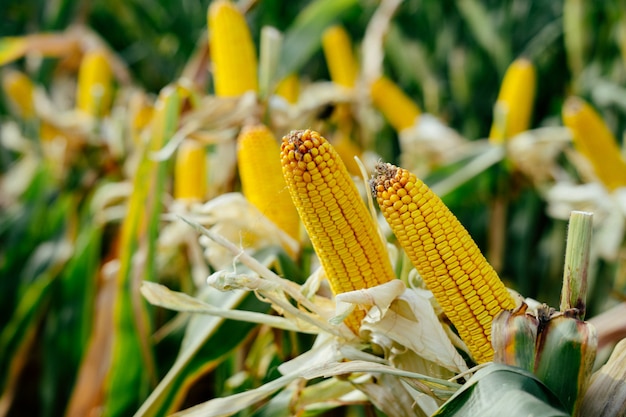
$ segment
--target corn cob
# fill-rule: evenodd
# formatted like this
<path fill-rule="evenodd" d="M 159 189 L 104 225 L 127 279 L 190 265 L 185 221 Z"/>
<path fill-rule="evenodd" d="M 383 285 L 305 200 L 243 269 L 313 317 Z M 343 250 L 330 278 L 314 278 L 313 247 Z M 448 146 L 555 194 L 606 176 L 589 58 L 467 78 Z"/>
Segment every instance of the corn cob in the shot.
<path fill-rule="evenodd" d="M 213 72 L 215 95 L 222 97 L 235 97 L 251 90 L 258 92 L 257 60 L 255 49 L 250 32 L 244 17 L 234 4 L 227 0 L 216 0 L 211 3 L 208 10 L 209 41 Z"/>
<path fill-rule="evenodd" d="M 421 112 L 419 106 L 408 97 L 397 85 L 387 78 L 383 76 L 374 81 L 370 88 L 370 92 L 374 106 L 379 109 L 394 129 L 399 132 L 414 125 Z"/>
<path fill-rule="evenodd" d="M 492 125 L 489 137 L 493 143 L 501 143 L 511 137 L 528 129 L 530 124 L 535 93 L 536 76 L 534 67 L 531 61 L 524 58 L 519 58 L 512 63 L 507 70 L 504 77 L 494 111 L 494 121 Z"/>
<path fill-rule="evenodd" d="M 205 147 L 193 140 L 189 139 L 185 139 L 180 145 L 176 156 L 174 184 L 174 197 L 179 200 L 196 201 L 203 201 L 206 195 L 206 178 L 207 174 L 206 165 L 206 152 Z"/>
<path fill-rule="evenodd" d="M 7 71 L 2 78 L 3 89 L 8 100 L 18 115 L 24 119 L 29 119 L 33 118 L 35 114 L 34 97 L 34 85 L 30 79 L 24 74 L 18 71 Z"/>
<path fill-rule="evenodd" d="M 108 60 L 103 51 L 95 50 L 85 54 L 81 63 L 78 76 L 78 82 L 76 102 L 76 108 L 94 117 L 101 117 L 107 115 L 110 109 L 112 98 L 112 71 Z"/>
<path fill-rule="evenodd" d="M 371 187 L 383 214 L 399 242 L 465 343 L 476 361 L 482 363 L 492 359 L 493 351 L 490 341 L 492 320 L 500 311 L 513 308 L 516 304 L 493 269 L 488 263 L 467 231 L 439 197 L 414 175 L 406 170 L 390 164 L 380 163 L 377 167 L 377 174 L 371 181 Z"/>
<path fill-rule="evenodd" d="M 276 94 L 284 98 L 287 102 L 291 104 L 295 104 L 298 100 L 299 92 L 299 80 L 297 74 L 291 74 L 279 82 L 276 88 Z"/>
<path fill-rule="evenodd" d="M 598 113 L 585 101 L 577 97 L 571 97 L 566 100 L 562 110 L 563 123 L 572 131 L 574 144 L 581 154 L 589 160 L 599 180 L 611 191 L 620 187 L 626 186 L 626 163 L 623 158 L 615 138 Z"/>
<path fill-rule="evenodd" d="M 283 172 L 291 195 L 330 283 L 332 291 L 336 294 L 354 290 L 372 287 L 394 279 L 394 275 L 383 240 L 379 236 L 376 224 L 370 215 L 344 164 L 335 150 L 318 132 L 308 130 L 292 132 L 283 138 L 281 149 L 281 157 Z M 357 333 L 365 312 L 356 309 L 346 320 L 346 324 Z"/>
<path fill-rule="evenodd" d="M 358 67 L 352 49 L 350 37 L 344 28 L 340 26 L 332 26 L 324 31 L 322 38 L 322 45 L 331 79 L 334 83 L 347 88 L 353 88 L 356 82 L 358 71 Z"/>
<path fill-rule="evenodd" d="M 298 240 L 299 236 L 300 220 L 296 209 L 286 188 L 285 180 L 283 176 L 279 158 L 280 148 L 276 139 L 270 130 L 265 125 L 257 125 L 243 128 L 238 139 L 238 165 L 243 195 L 267 217 L 294 239 Z"/>

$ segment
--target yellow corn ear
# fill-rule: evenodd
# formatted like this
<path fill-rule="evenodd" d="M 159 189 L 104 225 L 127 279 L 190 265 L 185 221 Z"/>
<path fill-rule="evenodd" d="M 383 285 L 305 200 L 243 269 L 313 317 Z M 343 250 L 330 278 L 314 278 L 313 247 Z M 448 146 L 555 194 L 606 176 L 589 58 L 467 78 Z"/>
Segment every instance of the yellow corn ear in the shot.
<path fill-rule="evenodd" d="M 141 142 L 141 133 L 149 124 L 153 117 L 154 110 L 153 105 L 149 100 L 146 94 L 142 92 L 134 92 L 130 97 L 128 104 L 128 112 L 129 130 L 134 144 L 137 145 Z"/>
<path fill-rule="evenodd" d="M 112 100 L 112 71 L 108 60 L 104 52 L 100 50 L 95 50 L 86 53 L 83 58 L 79 70 L 76 103 L 77 109 L 94 117 L 101 117 L 107 115 L 109 112 Z"/>
<path fill-rule="evenodd" d="M 310 130 L 297 130 L 283 137 L 281 149 L 282 169 L 291 195 L 330 283 L 332 291 L 336 294 L 376 286 L 394 279 L 394 275 L 385 245 L 378 232 L 377 226 L 361 198 L 357 189 L 340 157 L 328 141 L 317 132 Z M 356 333 L 366 312 L 356 309 L 346 320 L 346 324 Z"/>
<path fill-rule="evenodd" d="M 243 128 L 238 138 L 238 166 L 243 195 L 262 213 L 295 240 L 299 238 L 300 221 L 298 214 L 285 183 L 280 162 L 280 147 L 274 135 L 265 125 L 256 125 Z"/>
<path fill-rule="evenodd" d="M 174 187 L 174 198 L 180 200 L 192 201 L 196 202 L 203 201 L 206 195 L 207 185 L 206 149 L 203 145 L 192 139 L 185 139 L 180 145 L 177 152 L 175 164 Z"/>
<path fill-rule="evenodd" d="M 276 88 L 276 94 L 284 98 L 288 103 L 293 104 L 297 103 L 299 95 L 299 90 L 300 86 L 299 81 L 297 74 L 291 74 L 279 82 Z"/>
<path fill-rule="evenodd" d="M 238 10 L 235 4 L 227 0 L 216 0 L 211 3 L 208 10 L 209 44 L 212 64 L 215 94 L 221 97 L 235 97 L 251 90 L 258 92 L 257 57 L 249 28 L 242 13 Z"/>
<path fill-rule="evenodd" d="M 530 60 L 523 58 L 519 58 L 512 63 L 508 68 L 505 74 L 494 110 L 494 118 L 489 137 L 490 141 L 494 143 L 502 143 L 508 138 L 527 130 L 530 125 L 535 94 L 536 78 L 535 70 L 534 66 Z"/>
<path fill-rule="evenodd" d="M 10 70 L 3 74 L 2 80 L 2 84 L 5 95 L 15 112 L 23 119 L 30 119 L 35 116 L 34 93 L 35 86 L 28 76 L 23 73 L 18 71 Z"/>
<path fill-rule="evenodd" d="M 341 86 L 349 88 L 354 88 L 358 73 L 358 66 L 353 53 L 351 40 L 346 30 L 342 27 L 337 25 L 329 28 L 325 30 L 322 36 L 322 45 L 331 79 L 335 83 Z"/>
<path fill-rule="evenodd" d="M 576 97 L 569 97 L 565 102 L 562 111 L 563 122 L 572 132 L 574 144 L 579 152 L 589 160 L 599 180 L 611 191 L 620 187 L 626 186 L 626 163 L 615 138 L 600 116 L 590 105 L 580 98 Z"/>
<path fill-rule="evenodd" d="M 394 129 L 399 132 L 414 125 L 421 112 L 419 106 L 413 101 L 392 81 L 386 77 L 382 76 L 372 83 L 370 90 L 372 101 L 374 105 L 385 117 Z"/>
<path fill-rule="evenodd" d="M 480 364 L 492 359 L 494 353 L 491 343 L 491 325 L 493 319 L 500 311 L 515 308 L 515 302 L 491 266 L 486 260 L 467 231 L 443 202 L 428 186 L 407 170 L 380 162 L 377 167 L 376 175 L 371 181 L 372 190 L 384 216 L 402 247 L 467 346 L 474 359 Z"/>

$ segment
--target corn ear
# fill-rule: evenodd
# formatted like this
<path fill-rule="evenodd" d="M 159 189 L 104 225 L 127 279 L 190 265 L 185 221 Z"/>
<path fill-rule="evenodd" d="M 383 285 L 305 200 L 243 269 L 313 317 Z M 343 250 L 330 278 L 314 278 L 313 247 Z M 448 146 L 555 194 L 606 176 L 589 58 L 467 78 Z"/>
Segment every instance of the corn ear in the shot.
<path fill-rule="evenodd" d="M 35 88 L 33 83 L 28 76 L 21 72 L 13 70 L 9 70 L 3 74 L 2 81 L 2 85 L 7 99 L 17 115 L 23 119 L 30 119 L 35 116 L 34 93 Z"/>
<path fill-rule="evenodd" d="M 280 160 L 280 146 L 271 131 L 264 125 L 246 126 L 241 132 L 238 138 L 238 166 L 242 192 L 249 202 L 259 209 L 264 215 L 294 239 L 298 240 L 299 236 L 300 222 L 297 211 L 292 200 L 283 176 Z"/>
<path fill-rule="evenodd" d="M 383 76 L 374 81 L 370 88 L 370 92 L 374 106 L 383 114 L 393 128 L 398 132 L 413 126 L 421 113 L 419 106 L 408 97 L 394 82 Z"/>
<path fill-rule="evenodd" d="M 101 117 L 107 115 L 109 112 L 112 100 L 112 71 L 108 60 L 104 52 L 100 50 L 95 50 L 86 53 L 82 59 L 79 71 L 76 104 L 77 109 L 93 117 Z"/>
<path fill-rule="evenodd" d="M 563 106 L 562 113 L 563 123 L 571 130 L 575 147 L 589 160 L 599 180 L 611 191 L 620 187 L 626 186 L 626 163 L 615 138 L 600 116 L 590 105 L 580 98 L 576 97 L 569 97 Z"/>
<path fill-rule="evenodd" d="M 299 93 L 300 85 L 298 76 L 295 74 L 290 74 L 278 83 L 276 90 L 276 94 L 284 98 L 288 103 L 293 104 L 297 103 L 299 97 Z"/>
<path fill-rule="evenodd" d="M 234 97 L 239 96 L 251 90 L 258 93 L 258 66 L 255 48 L 252 39 L 249 28 L 242 13 L 238 10 L 235 4 L 227 0 L 216 0 L 211 3 L 208 10 L 209 41 L 213 72 L 215 95 L 222 97 Z"/>
<path fill-rule="evenodd" d="M 203 201 L 206 195 L 207 185 L 206 150 L 204 146 L 196 141 L 191 139 L 185 139 L 180 145 L 176 157 L 174 179 L 174 198 L 180 200 L 184 200 L 192 202 L 198 202 Z"/>
<path fill-rule="evenodd" d="M 502 311 L 514 308 L 515 302 L 493 268 L 489 264 L 467 231 L 439 197 L 413 174 L 406 170 L 390 164 L 379 163 L 376 169 L 376 175 L 371 181 L 372 191 L 384 216 L 400 244 L 467 346 L 475 360 L 480 363 L 490 361 L 493 356 L 491 341 L 491 327 L 493 318 Z"/>
<path fill-rule="evenodd" d="M 322 38 L 322 46 L 330 75 L 332 81 L 338 85 L 348 88 L 354 88 L 358 73 L 358 66 L 352 50 L 352 43 L 348 33 L 342 26 L 332 26 L 324 31 Z"/>
<path fill-rule="evenodd" d="M 502 143 L 508 138 L 527 130 L 530 125 L 535 94 L 536 76 L 534 66 L 528 59 L 523 58 L 519 58 L 512 63 L 508 68 L 505 74 L 494 110 L 494 121 L 491 128 L 489 139 L 494 143 Z"/>
<path fill-rule="evenodd" d="M 281 149 L 281 157 L 283 172 L 291 195 L 330 283 L 332 291 L 336 294 L 376 286 L 394 279 L 394 273 L 383 241 L 378 232 L 377 226 L 366 207 L 344 164 L 335 150 L 328 141 L 317 132 L 309 130 L 292 132 L 283 138 Z M 355 310 L 346 320 L 347 325 L 354 331 L 358 331 L 364 312 Z"/>

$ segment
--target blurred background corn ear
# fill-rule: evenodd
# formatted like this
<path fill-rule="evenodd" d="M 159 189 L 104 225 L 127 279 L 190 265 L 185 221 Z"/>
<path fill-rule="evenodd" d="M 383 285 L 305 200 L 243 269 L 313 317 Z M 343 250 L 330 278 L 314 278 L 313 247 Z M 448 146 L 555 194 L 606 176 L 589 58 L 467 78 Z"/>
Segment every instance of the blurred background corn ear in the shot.
<path fill-rule="evenodd" d="M 113 96 L 113 74 L 106 54 L 101 50 L 94 50 L 86 53 L 82 59 L 79 71 L 76 98 L 76 105 L 77 109 L 93 117 L 99 118 L 109 114 Z"/>
<path fill-rule="evenodd" d="M 258 66 L 255 47 L 246 20 L 235 4 L 228 0 L 217 0 L 210 4 L 208 12 L 208 21 L 210 53 L 215 94 L 221 97 L 235 97 L 252 90 L 258 93 Z"/>
<path fill-rule="evenodd" d="M 283 171 L 290 193 L 329 281 L 333 293 L 337 294 L 360 289 L 373 287 L 389 281 L 395 278 L 385 246 L 378 232 L 377 226 L 365 205 L 343 162 L 330 143 L 317 132 L 309 130 L 292 132 L 283 138 L 281 149 L 281 158 Z M 346 324 L 357 333 L 365 311 L 355 310 L 346 320 Z"/>
<path fill-rule="evenodd" d="M 287 102 L 291 104 L 295 104 L 298 100 L 299 96 L 300 85 L 300 81 L 297 74 L 290 74 L 279 82 L 276 88 L 276 94 L 284 98 Z"/>
<path fill-rule="evenodd" d="M 322 47 L 330 75 L 332 81 L 338 85 L 348 88 L 354 88 L 358 74 L 359 68 L 352 49 L 352 42 L 348 33 L 342 26 L 335 25 L 325 30 L 322 36 Z"/>
<path fill-rule="evenodd" d="M 514 308 L 516 303 L 496 273 L 486 260 L 467 231 L 439 197 L 414 175 L 402 168 L 380 162 L 376 168 L 376 173 L 371 181 L 372 191 L 384 216 L 400 244 L 467 346 L 473 358 L 480 364 L 492 360 L 491 327 L 493 318 L 502 311 Z"/>
<path fill-rule="evenodd" d="M 6 97 L 14 112 L 22 119 L 32 119 L 35 115 L 35 110 L 34 95 L 35 87 L 31 79 L 24 73 L 14 70 L 7 70 L 2 75 L 2 86 Z"/>
<path fill-rule="evenodd" d="M 535 95 L 536 77 L 534 66 L 531 61 L 525 58 L 518 58 L 510 64 L 505 73 L 497 100 L 494 107 L 494 118 L 489 136 L 489 139 L 494 143 L 502 143 L 507 139 L 529 129 L 533 110 L 534 99 Z"/>
<path fill-rule="evenodd" d="M 572 96 L 565 101 L 562 111 L 563 124 L 570 129 L 575 146 L 580 153 L 587 158 L 599 180 L 611 191 L 617 188 L 626 186 L 626 163 L 615 137 L 596 110 L 581 98 Z"/>
<path fill-rule="evenodd" d="M 192 139 L 185 139 L 180 145 L 177 152 L 175 164 L 174 179 L 174 198 L 178 200 L 183 200 L 191 202 L 200 202 L 204 201 L 207 191 L 207 158 L 205 146 Z"/>
<path fill-rule="evenodd" d="M 417 104 L 400 89 L 401 88 L 388 78 L 381 76 L 372 83 L 370 87 L 370 92 L 373 104 L 385 117 L 391 126 L 398 132 L 415 125 L 417 118 L 421 115 L 421 110 Z"/>
<path fill-rule="evenodd" d="M 300 220 L 296 209 L 289 193 L 282 171 L 280 160 L 280 147 L 276 138 L 266 125 L 251 125 L 243 128 L 238 137 L 238 167 L 243 195 L 268 218 L 295 240 L 299 241 Z"/>

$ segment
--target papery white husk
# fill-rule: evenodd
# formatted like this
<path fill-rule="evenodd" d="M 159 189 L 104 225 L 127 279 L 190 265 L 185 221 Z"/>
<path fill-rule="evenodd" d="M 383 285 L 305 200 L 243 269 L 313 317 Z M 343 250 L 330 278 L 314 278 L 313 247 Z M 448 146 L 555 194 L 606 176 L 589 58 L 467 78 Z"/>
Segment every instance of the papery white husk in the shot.
<path fill-rule="evenodd" d="M 464 138 L 453 129 L 447 126 L 436 117 L 429 114 L 421 114 L 412 127 L 402 130 L 399 134 L 400 147 L 402 152 L 401 157 L 401 165 L 418 176 L 419 178 L 430 172 L 432 165 L 442 165 L 447 161 L 452 160 L 458 157 L 463 147 L 467 142 Z"/>
<path fill-rule="evenodd" d="M 516 168 L 528 176 L 537 186 L 560 177 L 562 169 L 557 162 L 557 158 L 571 142 L 571 135 L 568 129 L 561 127 L 546 127 L 523 132 L 509 139 L 507 145 L 507 155 L 513 162 Z"/>
<path fill-rule="evenodd" d="M 338 310 L 342 315 L 345 310 L 344 303 L 358 304 L 369 308 L 368 314 L 363 320 L 360 331 L 361 337 L 381 347 L 389 358 L 401 356 L 406 349 L 455 373 L 466 371 L 468 367 L 451 342 L 433 309 L 428 291 L 406 287 L 402 281 L 394 280 L 384 284 L 367 289 L 343 293 L 336 296 Z"/>
<path fill-rule="evenodd" d="M 251 253 L 259 249 L 274 246 L 288 247 L 296 252 L 299 244 L 268 219 L 240 193 L 234 192 L 220 195 L 201 206 L 194 208 L 194 212 L 189 214 L 191 218 L 212 231 L 221 235 L 232 242 L 238 242 L 241 249 L 247 253 Z M 233 261 L 232 255 L 227 248 L 201 235 L 200 242 L 206 248 L 205 256 L 215 269 L 224 269 L 232 265 Z M 246 241 L 244 246 L 243 242 L 244 237 Z"/>
<path fill-rule="evenodd" d="M 611 261 L 617 259 L 626 230 L 626 187 L 617 189 L 610 193 L 598 182 L 583 184 L 576 184 L 564 182 L 558 182 L 545 193 L 548 204 L 547 212 L 550 216 L 558 219 L 567 220 L 572 210 L 594 212 L 593 222 L 595 231 L 592 237 L 593 241 L 592 245 L 593 251 L 603 258 Z"/>

